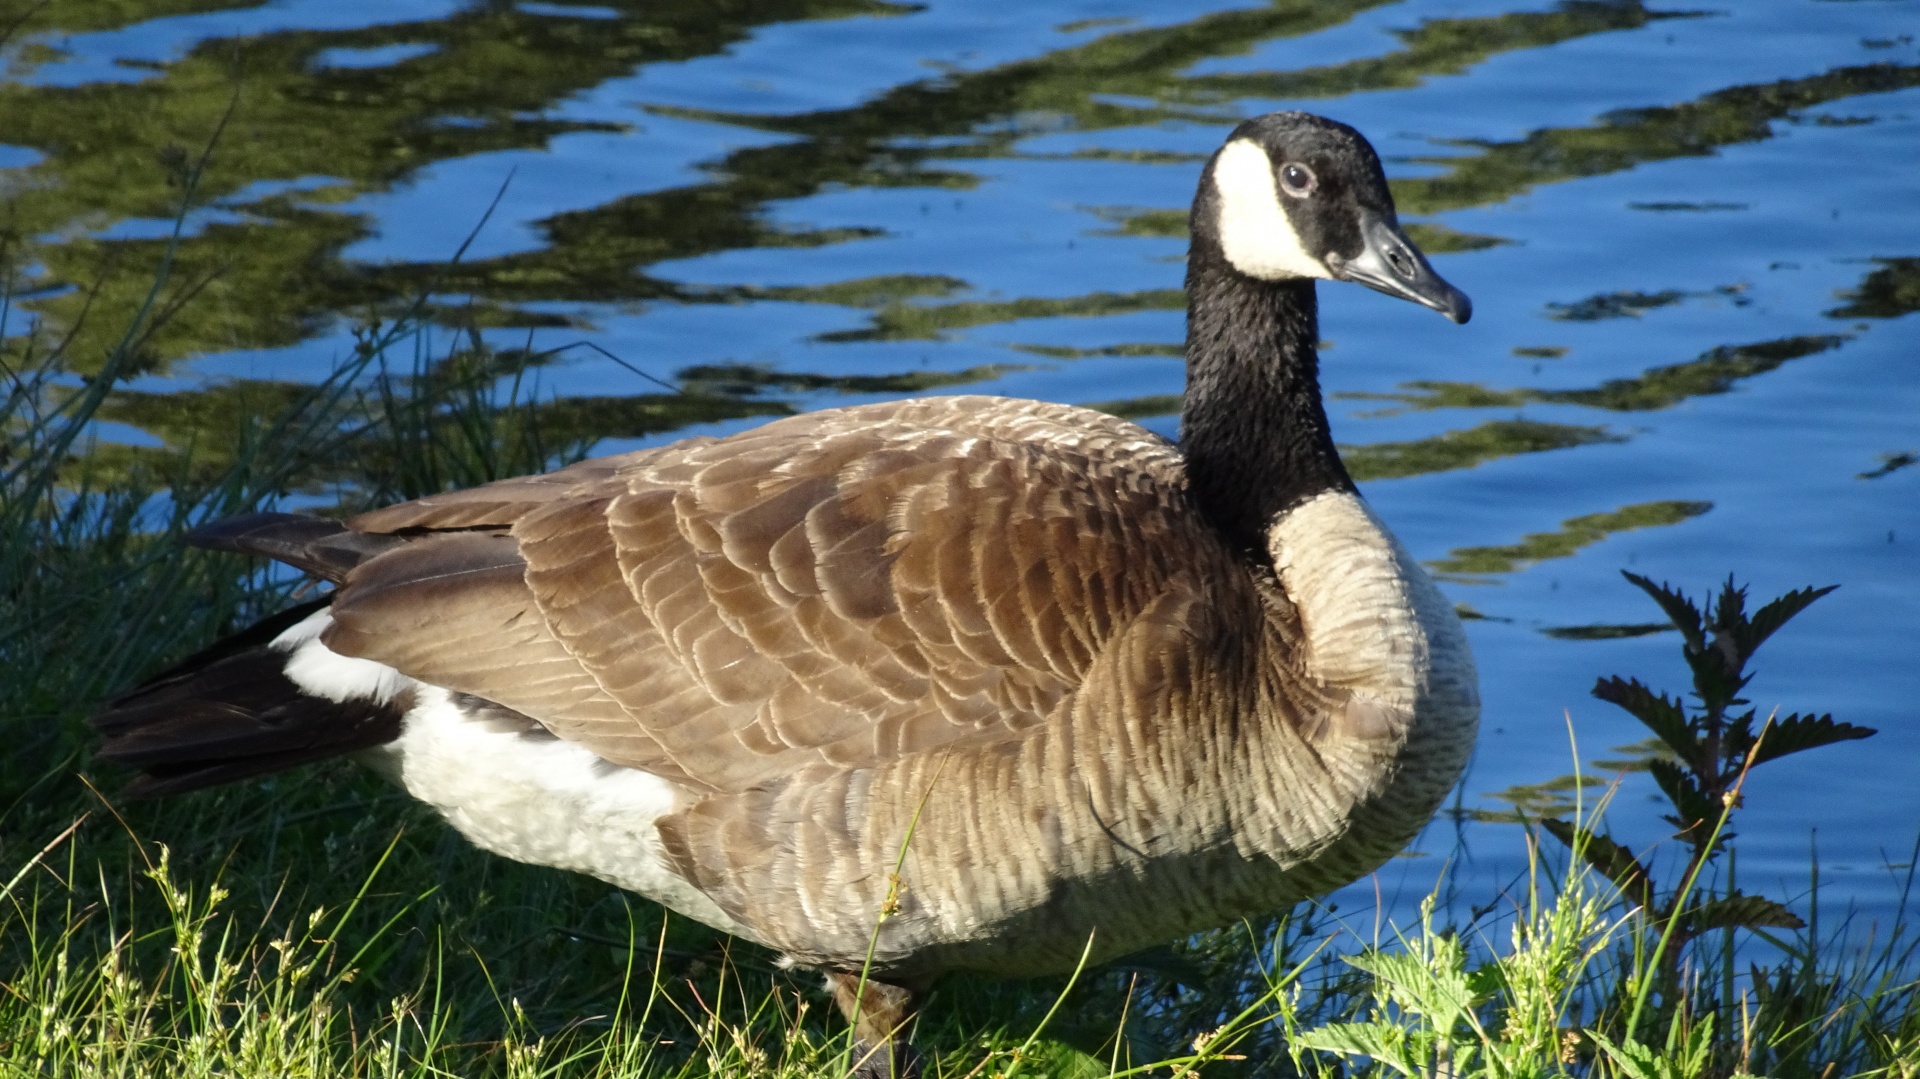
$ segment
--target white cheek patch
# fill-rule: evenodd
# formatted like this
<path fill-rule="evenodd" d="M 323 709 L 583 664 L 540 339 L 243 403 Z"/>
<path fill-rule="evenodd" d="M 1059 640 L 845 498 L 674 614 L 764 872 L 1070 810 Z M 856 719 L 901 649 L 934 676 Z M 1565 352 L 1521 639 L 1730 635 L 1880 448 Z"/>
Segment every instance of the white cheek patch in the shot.
<path fill-rule="evenodd" d="M 1235 268 L 1252 277 L 1269 280 L 1309 277 L 1332 278 L 1325 264 L 1304 251 L 1298 235 L 1282 207 L 1274 178 L 1273 163 L 1265 151 L 1250 141 L 1239 139 L 1229 142 L 1216 157 L 1213 176 L 1220 207 L 1219 233 L 1225 256 Z"/>

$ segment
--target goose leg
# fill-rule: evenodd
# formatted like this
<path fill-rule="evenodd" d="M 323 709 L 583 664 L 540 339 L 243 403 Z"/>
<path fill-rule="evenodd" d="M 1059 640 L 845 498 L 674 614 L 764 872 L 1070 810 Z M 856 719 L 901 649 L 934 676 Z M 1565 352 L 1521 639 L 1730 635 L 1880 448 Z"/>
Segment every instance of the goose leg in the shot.
<path fill-rule="evenodd" d="M 867 978 L 863 986 L 859 973 L 829 973 L 826 981 L 837 1005 L 854 1028 L 853 1079 L 919 1079 L 921 1072 L 919 1055 L 906 1040 L 905 1029 L 917 1011 L 919 994 L 912 990 Z"/>

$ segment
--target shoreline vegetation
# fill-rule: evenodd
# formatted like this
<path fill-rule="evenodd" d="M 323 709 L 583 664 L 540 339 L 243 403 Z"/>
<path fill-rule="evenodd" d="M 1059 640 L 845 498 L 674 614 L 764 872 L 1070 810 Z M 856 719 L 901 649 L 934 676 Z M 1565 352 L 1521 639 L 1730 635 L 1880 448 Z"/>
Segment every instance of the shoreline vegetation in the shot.
<path fill-rule="evenodd" d="M 180 546 L 180 535 L 199 522 L 274 505 L 332 514 L 555 466 L 585 455 L 597 438 L 775 412 L 786 405 L 684 385 L 608 407 L 540 399 L 536 351 L 494 349 L 476 332 L 436 345 L 421 312 L 370 324 L 330 379 L 235 413 L 251 417 L 226 445 L 129 445 L 98 440 L 152 335 L 169 315 L 170 246 L 145 301 L 105 356 L 85 363 L 0 297 L 7 404 L 0 428 L 0 648 L 9 736 L 0 838 L 0 1070 L 38 1076 L 844 1076 L 848 1040 L 813 977 L 780 970 L 772 957 L 593 881 L 489 858 L 373 778 L 337 762 L 174 801 L 122 805 L 91 778 L 84 718 L 109 695 L 289 602 L 304 585 L 288 575 Z M 1641 762 L 1671 806 L 1675 836 L 1612 837 L 1603 823 L 1618 777 L 1573 776 L 1513 816 L 1532 871 L 1506 892 L 1422 906 L 1417 924 L 1388 928 L 1315 903 L 1062 979 L 1015 984 L 952 978 L 935 993 L 914 1040 L 932 1053 L 930 1074 L 955 1077 L 1185 1075 L 1620 1076 L 1920 1077 L 1920 973 L 1913 925 L 1850 925 L 1813 905 L 1800 911 L 1737 889 L 1734 822 L 1747 772 L 1770 759 L 1873 733 L 1823 716 L 1773 716 L 1739 698 L 1759 644 L 1824 591 L 1798 591 L 1751 610 L 1731 581 L 1701 609 L 1677 591 L 1634 577 L 1681 635 L 1691 697 L 1603 678 L 1594 693 L 1639 717 L 1656 737 Z M 187 204 L 206 157 L 180 166 Z"/>

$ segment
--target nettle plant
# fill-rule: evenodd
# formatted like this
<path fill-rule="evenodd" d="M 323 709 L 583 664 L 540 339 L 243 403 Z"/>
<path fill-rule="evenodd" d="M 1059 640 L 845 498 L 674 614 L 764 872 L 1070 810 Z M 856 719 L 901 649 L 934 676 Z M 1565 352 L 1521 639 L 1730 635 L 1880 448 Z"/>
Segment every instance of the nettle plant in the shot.
<path fill-rule="evenodd" d="M 1730 822 L 1753 767 L 1800 752 L 1877 733 L 1824 715 L 1761 715 L 1742 695 L 1752 678 L 1747 665 L 1767 638 L 1832 588 L 1795 590 L 1748 612 L 1746 592 L 1730 580 L 1700 606 L 1672 587 L 1629 573 L 1626 578 L 1653 598 L 1679 633 L 1694 687 L 1691 695 L 1669 696 L 1632 679 L 1601 678 L 1592 693 L 1634 715 L 1652 731 L 1658 748 L 1647 767 L 1672 811 L 1665 817 L 1686 849 L 1677 877 L 1656 878 L 1647 861 L 1596 827 L 1602 807 L 1540 821 L 1575 857 L 1564 884 L 1543 896 L 1538 876 L 1511 928 L 1511 947 L 1476 952 L 1456 928 L 1435 926 L 1433 898 L 1422 909 L 1422 925 L 1394 950 L 1374 948 L 1345 961 L 1372 977 L 1371 1004 L 1363 1019 L 1311 1026 L 1284 995 L 1279 1004 L 1289 1049 L 1301 1074 L 1327 1079 L 1351 1074 L 1500 1079 L 1532 1075 L 1596 1074 L 1621 1079 L 1695 1079 L 1708 1074 L 1741 1076 L 1801 1044 L 1801 1056 L 1814 1051 L 1819 1026 L 1794 1019 L 1793 986 L 1818 973 L 1788 963 L 1774 983 L 1754 968 L 1758 1011 L 1733 1006 L 1734 930 L 1804 929 L 1801 919 L 1778 901 L 1739 892 L 1734 885 Z M 1724 930 L 1719 986 L 1699 967 L 1689 975 L 1681 963 L 1691 941 L 1712 930 Z M 1626 918 L 1613 915 L 1614 901 L 1584 886 L 1581 864 L 1614 882 L 1633 910 Z M 1349 1072 L 1336 1058 L 1368 1058 L 1372 1068 Z M 1780 1043 L 1748 1046 L 1752 1029 Z M 1725 870 L 1707 875 L 1708 864 L 1725 854 Z"/>
<path fill-rule="evenodd" d="M 1543 827 L 1616 885 L 1653 923 L 1662 940 L 1655 966 L 1671 970 L 1688 941 L 1715 928 L 1803 928 L 1800 918 L 1777 902 L 1728 888 L 1716 894 L 1695 887 L 1708 863 L 1727 850 L 1734 833 L 1729 824 L 1750 770 L 1764 763 L 1821 746 L 1870 737 L 1876 730 L 1835 720 L 1830 714 L 1761 717 L 1742 694 L 1753 677 L 1746 667 L 1761 645 L 1788 621 L 1838 586 L 1792 590 L 1747 613 L 1746 589 L 1729 580 L 1701 607 L 1672 587 L 1626 571 L 1622 575 L 1656 601 L 1682 637 L 1682 653 L 1693 678 L 1692 700 L 1655 691 L 1636 679 L 1600 678 L 1591 694 L 1629 712 L 1652 732 L 1662 750 L 1646 766 L 1673 811 L 1663 816 L 1689 850 L 1675 887 L 1663 888 L 1627 846 L 1561 818 L 1544 819 Z"/>

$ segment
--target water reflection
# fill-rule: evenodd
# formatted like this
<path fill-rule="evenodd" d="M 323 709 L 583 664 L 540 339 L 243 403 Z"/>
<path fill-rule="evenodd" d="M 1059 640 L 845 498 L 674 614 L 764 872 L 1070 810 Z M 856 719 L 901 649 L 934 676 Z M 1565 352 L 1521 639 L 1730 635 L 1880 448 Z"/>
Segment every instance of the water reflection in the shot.
<path fill-rule="evenodd" d="M 393 478 L 407 474 L 404 438 L 467 441 L 478 454 L 490 437 L 512 446 L 532 441 L 542 447 L 521 456 L 532 461 L 576 460 L 605 439 L 637 439 L 704 423 L 792 414 L 789 403 L 755 398 L 763 384 L 855 389 L 861 381 L 831 379 L 809 385 L 808 376 L 787 375 L 755 384 L 753 370 L 689 369 L 684 391 L 606 396 L 544 396 L 538 391 L 537 370 L 554 355 L 523 350 L 496 351 L 476 340 L 435 359 L 422 359 L 412 372 L 380 372 L 356 388 L 342 427 L 298 452 L 285 480 L 289 491 L 333 492 L 338 498 L 371 502 L 418 496 L 446 486 L 465 486 L 501 477 L 488 467 L 430 486 Z M 217 481 L 242 455 L 257 452 L 281 418 L 308 404 L 311 387 L 286 381 L 235 379 L 195 388 L 157 392 L 125 388 L 110 397 L 99 412 L 102 420 L 130 425 L 156 437 L 152 444 L 101 443 L 84 463 L 91 484 L 124 482 L 137 475 L 161 475 L 200 485 Z M 869 380 L 867 392 L 906 392 L 914 387 L 885 379 Z M 507 401 L 492 405 L 495 384 L 504 377 L 517 387 Z M 930 385 L 965 381 L 970 373 L 929 377 Z"/>
<path fill-rule="evenodd" d="M 1626 436 L 1598 427 L 1515 419 L 1495 421 L 1418 440 L 1341 447 L 1349 472 L 1358 481 L 1399 478 L 1471 467 L 1500 458 L 1625 440 Z"/>
<path fill-rule="evenodd" d="M 1879 466 L 1872 470 L 1860 473 L 1857 478 L 1862 479 L 1878 479 L 1920 462 L 1920 454 L 1908 450 L 1881 454 Z"/>
<path fill-rule="evenodd" d="M 1670 17 L 1635 3 L 1579 3 L 1548 12 L 1431 20 L 1397 33 L 1401 49 L 1340 64 L 1291 72 L 1188 74 L 1194 61 L 1324 29 L 1373 5 L 1292 3 L 1105 35 L 1031 59 L 897 87 L 853 108 L 775 117 L 703 112 L 698 118 L 801 136 L 800 141 L 735 150 L 713 165 L 710 182 L 641 193 L 544 219 L 537 249 L 464 262 L 349 263 L 341 251 L 371 233 L 366 216 L 329 207 L 403 182 L 439 161 L 544 145 L 569 134 L 626 132 L 627 124 L 548 117 L 566 97 L 647 64 L 706 56 L 775 21 L 905 13 L 907 9 L 873 2 L 759 4 L 748 19 L 689 4 L 611 9 L 615 19 L 564 10 L 485 5 L 434 18 L 341 30 L 295 30 L 200 42 L 149 81 L 58 87 L 0 83 L 0 139 L 47 155 L 10 178 L 8 236 L 32 309 L 74 339 L 74 364 L 84 371 L 110 348 L 164 261 L 174 268 L 139 357 L 149 371 L 209 350 L 285 347 L 313 335 L 340 312 L 391 311 L 427 292 L 469 294 L 465 316 L 489 327 L 577 326 L 577 318 L 527 308 L 530 302 L 734 301 L 761 298 L 873 308 L 870 327 L 820 335 L 822 342 L 908 341 L 1010 320 L 1178 309 L 1175 290 L 938 305 L 919 302 L 967 287 L 955 276 L 898 275 L 801 288 L 689 288 L 645 274 L 641 267 L 728 249 L 823 246 L 880 235 L 878 228 L 789 229 L 769 225 L 763 207 L 835 186 L 972 187 L 973 173 L 931 167 L 936 161 L 1010 155 L 1037 124 L 1086 132 L 1164 120 L 1248 96 L 1309 98 L 1416 85 L 1427 76 L 1458 73 L 1501 51 L 1535 48 Z M 1836 97 L 1915 84 L 1920 68 L 1881 63 L 1713 93 L 1694 103 L 1613 114 L 1594 127 L 1538 130 L 1519 142 L 1478 144 L 1472 154 L 1433 159 L 1442 175 L 1396 180 L 1396 195 L 1410 213 L 1488 204 L 1535 186 L 1767 136 L 1767 121 Z M 184 158 L 226 125 L 198 187 L 227 216 L 197 219 L 181 241 L 113 233 L 115 223 L 165 220 L 180 197 Z M 1572 320 L 1643 310 L 1682 298 L 1673 291 L 1596 297 L 1559 311 Z M 60 4 L 28 24 L 29 31 L 101 29 L 115 20 L 97 4 Z M 1423 222 L 1417 239 L 1433 253 L 1479 250 L 1504 241 Z M 1174 236 L 1184 229 L 1183 209 L 1131 214 L 1119 226 L 1124 235 Z M 113 9 L 124 22 L 223 7 L 155 3 Z M 334 63 L 349 52 L 381 64 Z M 693 116 L 697 110 L 657 108 L 658 115 Z"/>
<path fill-rule="evenodd" d="M 1597 295 L 1572 303 L 1552 303 L 1548 304 L 1549 318 L 1560 321 L 1597 321 L 1602 319 L 1639 316 L 1647 311 L 1677 303 L 1690 298 L 1726 297 L 1738 306 L 1752 302 L 1741 295 L 1746 289 L 1738 285 L 1728 285 L 1710 291 L 1692 292 L 1670 289 L 1654 293 L 1626 291 Z"/>
<path fill-rule="evenodd" d="M 938 305 L 889 304 L 873 314 L 870 328 L 819 334 L 818 341 L 839 342 L 934 339 L 947 331 L 1029 319 L 1064 317 L 1092 317 L 1144 311 L 1184 311 L 1185 295 L 1180 289 L 1156 289 L 1124 294 L 1098 293 L 1057 299 L 1025 298 L 1008 301 L 975 301 Z"/>
<path fill-rule="evenodd" d="M 1668 408 L 1689 398 L 1726 393 L 1739 381 L 1774 370 L 1789 361 L 1829 351 L 1848 339 L 1840 335 L 1805 335 L 1745 345 L 1717 347 L 1687 363 L 1655 368 L 1635 378 L 1611 380 L 1588 389 L 1541 390 L 1528 388 L 1497 390 L 1470 383 L 1424 380 L 1405 382 L 1403 391 L 1391 393 L 1348 392 L 1337 395 L 1343 399 L 1396 401 L 1412 409 L 1516 407 L 1531 403 L 1576 405 L 1613 411 L 1648 411 Z"/>
<path fill-rule="evenodd" d="M 530 296 L 605 299 L 673 294 L 630 273 L 636 265 L 712 247 L 833 242 L 855 233 L 790 237 L 758 225 L 735 199 L 676 211 L 609 229 L 620 208 L 596 221 L 591 242 L 571 242 L 565 220 L 550 227 L 567 269 L 545 276 L 514 265 L 495 267 L 487 291 L 433 263 L 388 268 L 356 266 L 340 259 L 345 246 L 372 233 L 369 219 L 326 207 L 404 182 L 436 162 L 505 150 L 542 148 L 563 135 L 627 130 L 619 123 L 550 118 L 545 112 L 570 96 L 643 65 L 707 55 L 745 38 L 755 26 L 790 20 L 898 13 L 905 8 L 862 0 L 789 0 L 733 13 L 694 3 L 634 5 L 616 21 L 537 14 L 505 4 L 474 5 L 437 18 L 342 30 L 295 30 L 202 41 L 141 83 L 93 82 L 71 87 L 0 82 L 0 142 L 39 149 L 46 159 L 8 177 L 6 231 L 36 289 L 69 288 L 31 303 L 32 308 L 77 338 L 72 353 L 81 369 L 103 355 L 140 305 L 163 260 L 172 259 L 175 283 L 160 300 L 166 316 L 146 341 L 142 365 L 157 370 L 186 355 L 230 348 L 270 348 L 303 340 L 336 312 L 404 303 L 429 287 L 482 292 L 497 302 Z M 102 239 L 112 221 L 171 218 L 181 196 L 181 160 L 217 139 L 197 193 L 243 218 L 196 228 L 176 248 L 164 239 Z M 237 5 L 146 3 L 43 5 L 29 29 L 70 31 Z M 400 63 L 368 68 L 315 66 L 328 49 L 431 48 Z M 327 179 L 298 193 L 255 194 L 261 181 L 301 181 Z M 218 303 L 187 302 L 210 287 Z"/>
<path fill-rule="evenodd" d="M 908 395 L 992 380 L 1010 372 L 1023 369 L 1020 365 L 987 365 L 954 372 L 931 370 L 894 375 L 867 376 L 778 371 L 747 364 L 697 366 L 683 369 L 678 376 L 684 391 L 692 394 L 752 397 L 768 391 L 813 392 L 828 390 L 851 394 Z"/>
<path fill-rule="evenodd" d="M 1711 502 L 1670 500 L 1625 506 L 1613 511 L 1586 515 L 1565 520 L 1557 531 L 1529 534 L 1516 544 L 1455 549 L 1445 558 L 1426 563 L 1436 573 L 1449 576 L 1505 574 L 1540 561 L 1567 557 L 1618 532 L 1676 524 L 1708 512 L 1713 507 Z"/>
<path fill-rule="evenodd" d="M 1874 259 L 1879 267 L 1866 275 L 1858 287 L 1843 294 L 1848 303 L 1827 312 L 1830 317 L 1841 319 L 1893 319 L 1920 310 L 1920 258 L 1901 257 Z"/>
<path fill-rule="evenodd" d="M 1583 641 L 1614 640 L 1646 636 L 1673 631 L 1671 623 L 1632 623 L 1628 624 L 1598 624 L 1574 626 L 1548 627 L 1541 629 L 1541 633 L 1554 639 Z"/>
<path fill-rule="evenodd" d="M 566 97 L 644 65 L 710 55 L 771 22 L 903 13 L 906 7 L 860 2 L 758 4 L 749 19 L 690 4 L 618 8 L 614 19 L 490 4 L 441 17 L 345 30 L 296 30 L 201 42 L 146 81 L 59 87 L 0 84 L 0 141 L 43 150 L 48 158 L 16 176 L 10 200 L 12 236 L 58 236 L 84 224 L 90 235 L 30 246 L 35 288 L 68 290 L 33 301 L 32 308 L 76 335 L 77 363 L 105 354 L 164 259 L 172 259 L 175 278 L 141 360 L 148 370 L 203 351 L 286 346 L 310 336 L 338 311 L 392 310 L 426 291 L 472 294 L 487 326 L 551 326 L 563 320 L 522 306 L 537 301 L 731 300 L 754 294 L 752 288 L 691 290 L 640 272 L 642 266 L 730 249 L 819 246 L 875 236 L 875 228 L 782 229 L 765 222 L 764 206 L 836 186 L 971 188 L 974 174 L 928 166 L 941 160 L 1009 155 L 1037 123 L 1087 132 L 1164 120 L 1246 96 L 1319 97 L 1413 85 L 1426 76 L 1456 73 L 1493 55 L 1641 25 L 1658 16 L 1636 3 L 1580 3 L 1551 12 L 1433 20 L 1398 34 L 1403 49 L 1341 65 L 1284 73 L 1187 75 L 1196 61 L 1323 29 L 1375 4 L 1290 3 L 1106 35 L 1032 59 L 898 87 L 854 108 L 767 118 L 661 107 L 651 111 L 803 136 L 799 142 L 736 149 L 712 166 L 713 181 L 632 195 L 544 219 L 537 249 L 447 266 L 441 251 L 428 261 L 364 265 L 343 260 L 342 250 L 371 233 L 366 217 L 327 208 L 403 182 L 439 161 L 548 145 L 567 134 L 626 132 L 627 124 L 548 117 Z M 874 329 L 828 340 L 895 340 L 1012 319 L 1178 307 L 1165 290 L 1137 295 L 1079 297 L 1054 310 L 1019 301 L 928 314 L 895 305 L 876 316 Z M 226 132 L 198 185 L 234 219 L 201 223 L 175 248 L 163 237 L 108 237 L 109 222 L 170 217 L 183 176 L 165 161 L 206 144 L 225 123 Z M 1498 145 L 1475 158 L 1448 158 L 1451 180 L 1401 181 L 1400 199 L 1414 212 L 1492 201 L 1512 192 L 1475 179 L 1514 155 Z M 1475 250 L 1501 241 L 1426 225 L 1418 239 L 1433 252 Z M 100 28 L 108 20 L 89 4 L 30 24 L 34 30 Z M 799 302 L 844 303 L 870 281 L 780 295 Z M 344 50 L 380 50 L 394 62 L 362 67 L 322 62 Z M 128 21 L 220 7 L 151 4 L 120 13 Z M 1132 234 L 1166 234 L 1166 215 L 1122 227 Z M 891 300 L 952 290 L 949 277 L 898 293 Z M 1665 132 L 1651 110 L 1621 130 Z M 1820 84 L 1860 92 L 1843 72 Z M 262 182 L 299 183 L 300 189 L 262 193 Z M 217 307 L 189 302 L 207 288 L 221 299 Z M 1522 145 L 1573 137 L 1548 131 Z"/>
<path fill-rule="evenodd" d="M 1679 105 L 1618 110 L 1590 126 L 1540 129 L 1517 141 L 1471 143 L 1480 153 L 1429 159 L 1447 170 L 1441 176 L 1404 180 L 1394 185 L 1394 196 L 1405 212 L 1428 213 L 1481 205 L 1510 198 L 1541 185 L 1603 175 L 1671 158 L 1712 155 L 1719 148 L 1771 138 L 1771 122 L 1826 101 L 1920 85 L 1920 66 L 1884 63 L 1838 68 L 1815 76 L 1727 88 Z"/>

